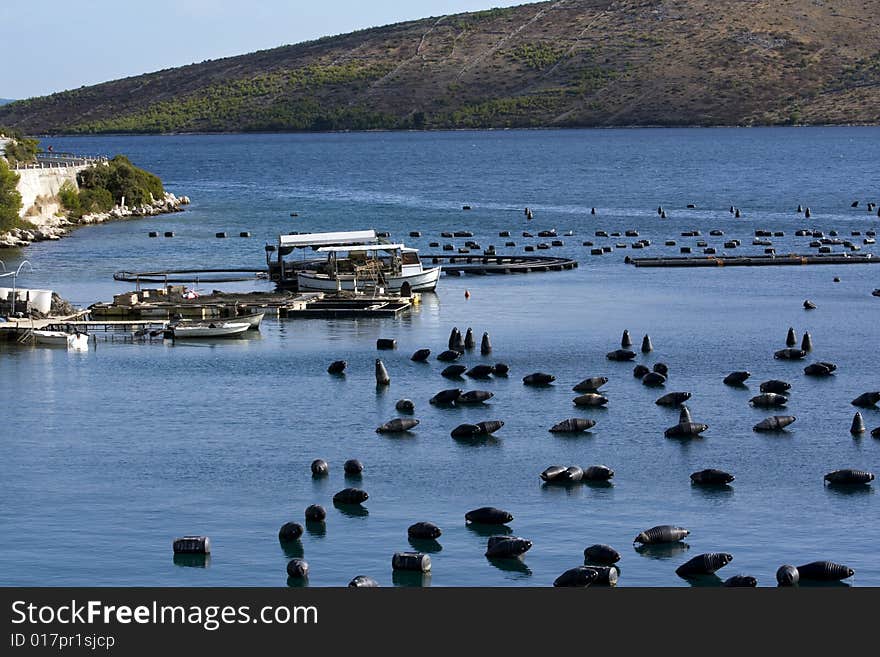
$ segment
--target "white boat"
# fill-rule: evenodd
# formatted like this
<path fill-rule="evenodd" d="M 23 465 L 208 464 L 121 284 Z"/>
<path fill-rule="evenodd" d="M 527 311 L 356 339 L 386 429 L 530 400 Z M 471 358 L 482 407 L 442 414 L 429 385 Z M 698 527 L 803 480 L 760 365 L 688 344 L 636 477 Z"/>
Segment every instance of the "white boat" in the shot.
<path fill-rule="evenodd" d="M 299 291 L 333 292 L 338 291 L 357 291 L 414 292 L 435 291 L 441 271 L 439 267 L 424 269 L 417 250 L 400 244 L 376 244 L 372 245 L 332 246 L 318 248 L 316 252 L 329 254 L 326 263 L 319 269 L 297 271 L 297 284 Z"/>
<path fill-rule="evenodd" d="M 402 244 L 382 244 L 375 230 L 355 231 L 281 235 L 277 248 L 268 244 L 266 248 L 270 279 L 281 289 L 321 292 L 354 291 L 419 292 L 434 291 L 440 275 L 440 267 L 424 269 L 416 249 L 407 247 Z M 298 249 L 326 254 L 326 261 L 285 262 L 284 258 Z M 270 255 L 277 252 L 277 260 L 273 261 Z"/>
<path fill-rule="evenodd" d="M 258 313 L 242 314 L 238 315 L 233 318 L 229 320 L 235 322 L 247 322 L 249 329 L 258 330 L 265 314 L 261 312 Z"/>
<path fill-rule="evenodd" d="M 173 339 L 210 338 L 222 338 L 239 336 L 244 333 L 250 328 L 250 324 L 246 321 L 240 322 L 218 320 L 214 322 L 182 322 L 171 327 L 171 331 Z"/>
<path fill-rule="evenodd" d="M 88 349 L 88 335 L 83 333 L 70 332 L 50 330 L 33 330 L 32 333 L 35 344 L 46 346 L 65 347 L 72 350 L 84 351 Z"/>

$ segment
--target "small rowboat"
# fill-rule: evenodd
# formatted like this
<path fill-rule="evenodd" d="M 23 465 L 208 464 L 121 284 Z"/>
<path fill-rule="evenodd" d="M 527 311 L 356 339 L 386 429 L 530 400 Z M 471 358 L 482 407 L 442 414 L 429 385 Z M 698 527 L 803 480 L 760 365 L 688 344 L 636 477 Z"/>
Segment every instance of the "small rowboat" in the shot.
<path fill-rule="evenodd" d="M 64 347 L 74 350 L 88 350 L 88 335 L 83 333 L 48 330 L 34 330 L 32 332 L 35 344 L 43 346 L 51 346 Z"/>
<path fill-rule="evenodd" d="M 249 322 L 233 322 L 217 321 L 219 322 L 201 323 L 194 323 L 186 322 L 175 325 L 171 328 L 172 336 L 175 339 L 218 338 L 236 337 L 246 332 L 250 327 Z"/>

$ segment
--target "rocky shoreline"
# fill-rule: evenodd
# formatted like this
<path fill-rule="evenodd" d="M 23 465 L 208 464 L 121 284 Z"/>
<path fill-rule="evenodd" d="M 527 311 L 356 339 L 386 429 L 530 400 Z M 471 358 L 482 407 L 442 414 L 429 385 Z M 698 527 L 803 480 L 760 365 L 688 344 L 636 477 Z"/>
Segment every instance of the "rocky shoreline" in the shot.
<path fill-rule="evenodd" d="M 117 205 L 106 213 L 87 214 L 75 220 L 63 215 L 56 215 L 46 218 L 25 218 L 32 225 L 26 228 L 18 228 L 0 234 L 0 248 L 19 248 L 28 246 L 33 242 L 58 240 L 65 236 L 72 230 L 80 226 L 98 224 L 110 221 L 166 214 L 184 211 L 182 206 L 189 205 L 190 199 L 186 196 L 177 196 L 167 191 L 163 198 L 155 200 L 150 204 L 131 207 Z"/>

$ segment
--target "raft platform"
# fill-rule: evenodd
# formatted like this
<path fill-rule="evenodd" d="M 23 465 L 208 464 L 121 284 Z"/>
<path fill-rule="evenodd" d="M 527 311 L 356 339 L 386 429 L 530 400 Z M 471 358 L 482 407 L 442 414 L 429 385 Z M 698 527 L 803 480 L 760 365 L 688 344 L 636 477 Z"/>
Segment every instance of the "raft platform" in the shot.
<path fill-rule="evenodd" d="M 854 255 L 846 254 L 789 254 L 785 255 L 725 256 L 715 256 L 636 258 L 628 257 L 623 261 L 636 267 L 718 267 L 749 266 L 788 266 L 821 265 L 880 264 L 880 258 L 875 257 L 871 254 L 858 254 Z"/>
<path fill-rule="evenodd" d="M 420 257 L 424 264 L 440 265 L 442 272 L 448 276 L 506 274 L 541 272 L 570 270 L 578 267 L 578 262 L 573 259 L 549 256 L 505 255 L 495 255 L 427 254 Z"/>
<path fill-rule="evenodd" d="M 350 295 L 344 293 L 340 295 L 322 295 L 307 302 L 301 307 L 285 309 L 282 317 L 290 319 L 354 319 L 372 317 L 396 317 L 420 303 L 420 294 L 414 294 L 410 297 L 388 296 L 367 297 Z"/>

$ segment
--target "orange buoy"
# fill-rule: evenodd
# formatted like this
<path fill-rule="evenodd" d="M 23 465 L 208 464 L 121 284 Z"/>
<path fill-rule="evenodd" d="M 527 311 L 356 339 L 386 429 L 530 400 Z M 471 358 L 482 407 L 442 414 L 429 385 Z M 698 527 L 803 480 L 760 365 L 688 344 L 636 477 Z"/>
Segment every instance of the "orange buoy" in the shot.
<path fill-rule="evenodd" d="M 470 294 L 469 290 L 465 290 L 465 298 L 468 299 L 469 299 L 471 295 Z"/>

